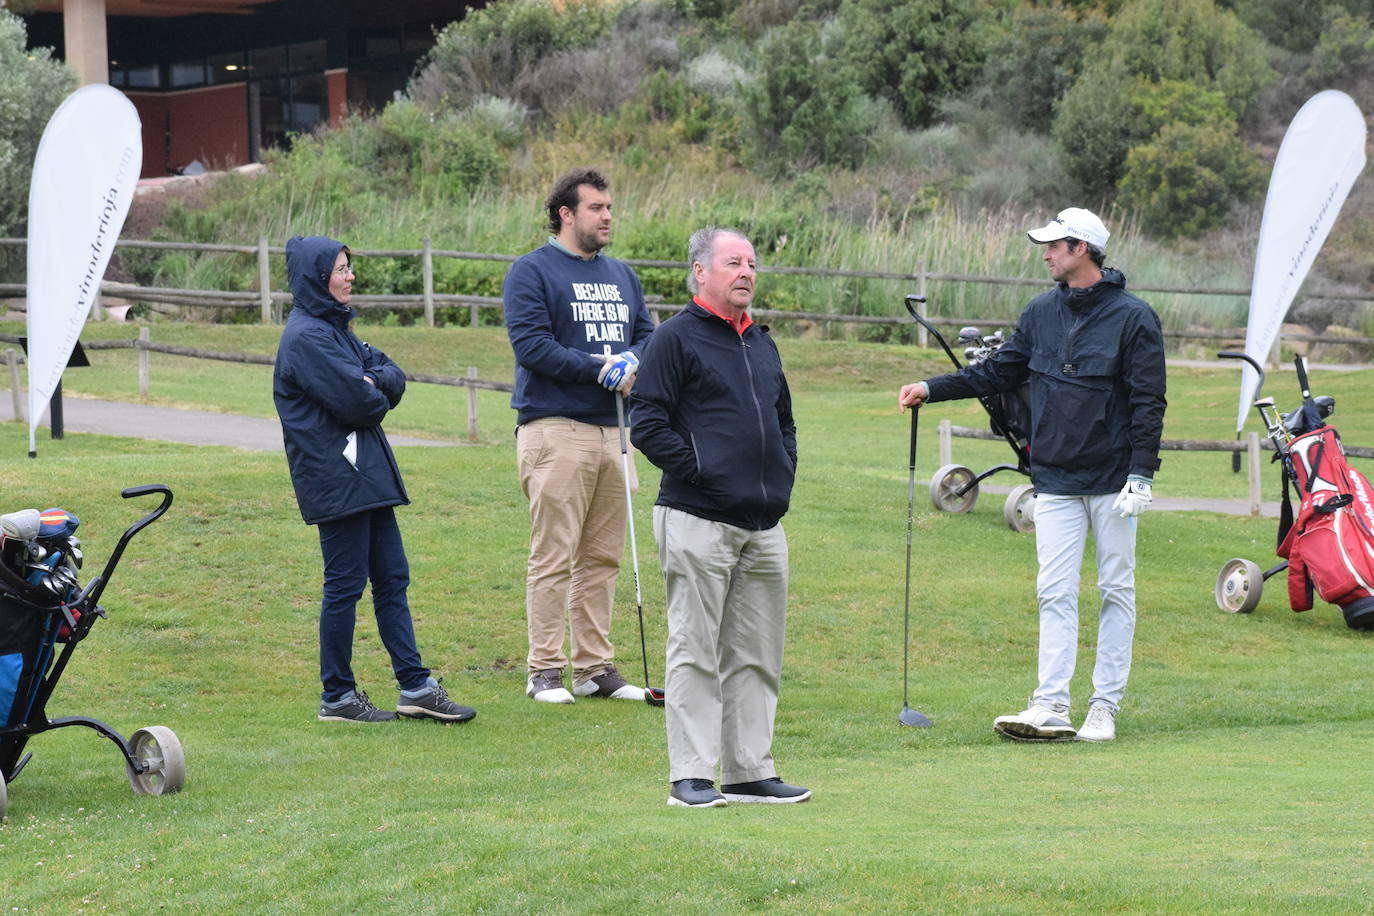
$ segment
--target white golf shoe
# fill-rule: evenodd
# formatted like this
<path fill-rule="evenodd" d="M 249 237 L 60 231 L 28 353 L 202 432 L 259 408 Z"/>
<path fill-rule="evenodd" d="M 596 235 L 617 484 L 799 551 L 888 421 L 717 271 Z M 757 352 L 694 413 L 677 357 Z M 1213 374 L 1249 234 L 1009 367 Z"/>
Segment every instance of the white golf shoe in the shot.
<path fill-rule="evenodd" d="M 1017 715 L 999 716 L 994 720 L 993 727 L 996 732 L 1010 739 L 1025 741 L 1049 741 L 1074 739 L 1075 730 L 1065 715 L 1040 705 L 1033 705 Z"/>
<path fill-rule="evenodd" d="M 1114 740 L 1115 736 L 1115 714 L 1107 705 L 1099 703 L 1091 706 L 1082 726 L 1078 731 L 1076 737 L 1079 741 L 1102 742 Z"/>

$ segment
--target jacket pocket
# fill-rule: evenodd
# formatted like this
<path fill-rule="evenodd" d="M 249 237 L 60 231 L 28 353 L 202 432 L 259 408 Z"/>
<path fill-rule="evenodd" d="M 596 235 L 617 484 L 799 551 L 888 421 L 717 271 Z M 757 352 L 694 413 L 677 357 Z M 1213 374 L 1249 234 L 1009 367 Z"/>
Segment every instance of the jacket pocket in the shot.
<path fill-rule="evenodd" d="M 1117 362 L 1116 358 L 1089 358 L 1070 362 L 1037 353 L 1029 363 L 1038 385 L 1032 385 L 1033 422 L 1031 449 L 1036 464 L 1066 469 L 1085 469 L 1113 462 L 1125 445 L 1127 430 L 1113 420 L 1117 416 L 1115 379 Z"/>

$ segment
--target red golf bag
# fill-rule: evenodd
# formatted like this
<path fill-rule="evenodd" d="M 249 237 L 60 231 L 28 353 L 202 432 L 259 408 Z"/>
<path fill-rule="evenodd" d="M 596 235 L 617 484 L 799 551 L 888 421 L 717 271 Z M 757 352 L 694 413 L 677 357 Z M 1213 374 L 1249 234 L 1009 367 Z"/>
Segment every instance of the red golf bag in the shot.
<path fill-rule="evenodd" d="M 1337 431 L 1331 426 L 1322 426 L 1293 439 L 1288 450 L 1297 479 L 1301 501 L 1297 515 L 1276 551 L 1288 561 L 1288 591 L 1293 611 L 1305 611 L 1313 607 L 1313 590 L 1325 601 L 1340 606 L 1348 626 L 1354 629 L 1374 629 L 1374 491 L 1363 474 L 1348 465 Z"/>

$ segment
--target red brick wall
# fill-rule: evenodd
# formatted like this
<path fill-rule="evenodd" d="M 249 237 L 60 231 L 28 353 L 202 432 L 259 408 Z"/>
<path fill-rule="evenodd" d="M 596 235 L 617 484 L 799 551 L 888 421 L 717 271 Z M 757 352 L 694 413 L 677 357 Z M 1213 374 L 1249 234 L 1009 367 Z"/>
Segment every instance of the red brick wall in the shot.
<path fill-rule="evenodd" d="M 209 169 L 233 167 L 248 162 L 247 88 L 245 84 L 238 83 L 170 93 L 126 93 L 137 109 L 143 124 L 144 155 L 142 177 L 155 177 L 171 174 L 171 167 L 181 168 L 197 158 Z"/>

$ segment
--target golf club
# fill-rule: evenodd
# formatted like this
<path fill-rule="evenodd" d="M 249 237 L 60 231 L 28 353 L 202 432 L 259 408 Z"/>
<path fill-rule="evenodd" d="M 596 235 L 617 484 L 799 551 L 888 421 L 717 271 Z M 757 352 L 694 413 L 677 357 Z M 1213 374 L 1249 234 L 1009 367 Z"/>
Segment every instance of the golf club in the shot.
<path fill-rule="evenodd" d="M 645 702 L 652 706 L 661 707 L 665 706 L 665 690 L 649 686 L 649 676 L 647 662 L 647 646 L 645 632 L 633 513 L 632 496 L 625 415 L 622 395 L 616 391 L 614 398 L 616 404 L 627 512 L 628 532 L 632 558 L 632 568 L 636 607 L 641 643 L 641 656 L 643 661 Z"/>
<path fill-rule="evenodd" d="M 907 522 L 906 531 L 906 560 L 903 651 L 903 705 L 898 722 L 904 726 L 926 728 L 932 725 L 931 720 L 921 712 L 910 708 L 908 700 L 909 642 L 909 628 L 911 585 L 911 567 L 916 450 L 919 409 L 919 406 L 912 408 L 909 462 Z"/>

